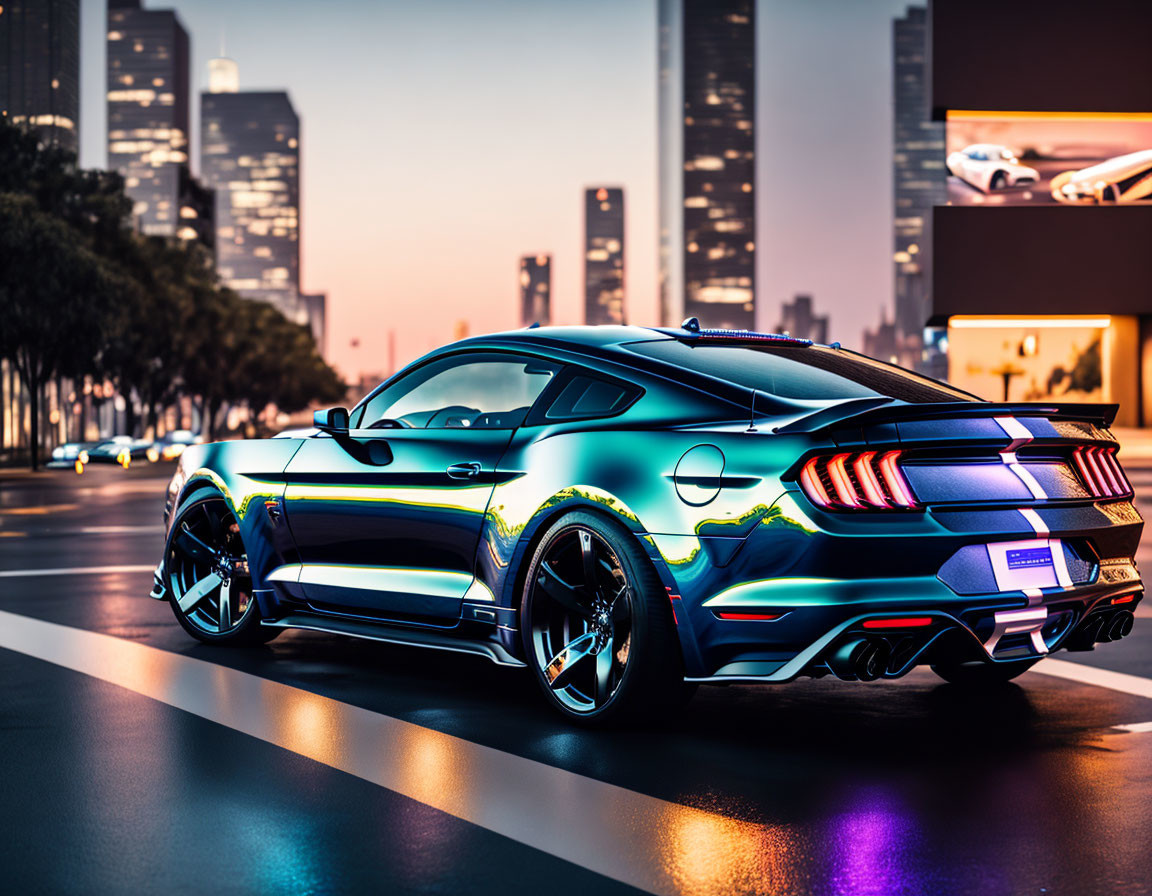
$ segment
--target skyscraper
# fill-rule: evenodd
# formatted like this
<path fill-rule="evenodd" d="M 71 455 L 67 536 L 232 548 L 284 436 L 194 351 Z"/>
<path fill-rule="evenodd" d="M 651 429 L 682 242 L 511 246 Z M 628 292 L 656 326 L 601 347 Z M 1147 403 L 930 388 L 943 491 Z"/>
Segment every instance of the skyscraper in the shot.
<path fill-rule="evenodd" d="M 521 256 L 519 281 L 520 287 L 521 322 L 524 327 L 535 323 L 547 326 L 551 321 L 551 255 L 544 254 Z"/>
<path fill-rule="evenodd" d="M 59 147 L 74 153 L 78 151 L 79 101 L 79 0 L 18 0 L 0 5 L 0 114 L 13 123 L 28 126 L 36 130 L 43 144 Z"/>
<path fill-rule="evenodd" d="M 800 294 L 795 296 L 792 303 L 784 303 L 781 308 L 781 321 L 776 328 L 776 332 L 785 333 L 800 339 L 809 339 L 816 343 L 827 344 L 828 338 L 829 315 L 815 315 L 812 296 Z"/>
<path fill-rule="evenodd" d="M 108 0 L 107 65 L 108 137 L 108 166 L 124 175 L 126 192 L 134 202 L 134 215 L 143 234 L 174 236 L 179 229 L 181 175 L 188 164 L 189 119 L 189 37 L 173 10 L 144 10 L 138 0 Z"/>
<path fill-rule="evenodd" d="M 921 346 L 923 329 L 931 313 L 931 238 L 930 225 L 933 205 L 946 203 L 945 125 L 931 120 L 928 97 L 927 42 L 928 36 L 925 7 L 908 7 L 904 17 L 893 19 L 894 156 L 893 161 L 894 199 L 895 324 L 902 362 L 922 368 Z"/>
<path fill-rule="evenodd" d="M 327 295 L 323 293 L 307 293 L 301 295 L 301 302 L 319 354 L 323 357 L 326 352 L 326 317 Z"/>
<path fill-rule="evenodd" d="M 621 324 L 625 322 L 624 296 L 624 189 L 612 187 L 596 187 L 585 189 L 585 323 L 590 324 Z"/>
<path fill-rule="evenodd" d="M 659 0 L 661 316 L 665 325 L 678 324 L 683 317 L 697 316 L 705 326 L 751 328 L 755 326 L 755 0 Z"/>
<path fill-rule="evenodd" d="M 303 322 L 307 313 L 301 308 L 299 265 L 299 167 L 300 163 L 299 120 L 286 91 L 243 92 L 236 90 L 235 64 L 230 75 L 216 60 L 213 65 L 211 84 L 218 90 L 201 94 L 201 168 L 204 181 L 217 191 L 216 214 L 216 267 L 222 281 L 245 297 L 271 302 L 290 318 Z"/>

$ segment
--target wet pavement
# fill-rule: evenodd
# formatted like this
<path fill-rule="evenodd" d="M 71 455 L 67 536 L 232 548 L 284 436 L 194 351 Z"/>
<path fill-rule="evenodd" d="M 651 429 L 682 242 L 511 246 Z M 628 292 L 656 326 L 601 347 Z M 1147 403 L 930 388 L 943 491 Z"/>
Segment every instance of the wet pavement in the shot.
<path fill-rule="evenodd" d="M 443 892 L 876 893 L 1143 893 L 1152 890 L 1152 861 L 1143 842 L 1152 820 L 1152 612 L 1141 607 L 1134 633 L 1122 642 L 1058 658 L 1080 664 L 1061 676 L 1043 674 L 1045 661 L 1011 685 L 976 697 L 920 670 L 897 682 L 862 685 L 823 680 L 784 685 L 705 687 L 681 713 L 661 725 L 610 731 L 573 729 L 544 705 L 527 674 L 470 657 L 302 632 L 284 634 L 263 648 L 227 649 L 197 645 L 178 627 L 169 607 L 146 597 L 162 540 L 162 491 L 170 466 L 0 477 L 0 867 L 11 892 L 215 892 L 228 893 Z M 1152 494 L 1152 460 L 1128 467 L 1137 491 Z M 1078 668 L 1126 673 L 1107 687 L 1078 680 Z M 1152 540 L 1146 539 L 1139 559 L 1152 562 Z"/>

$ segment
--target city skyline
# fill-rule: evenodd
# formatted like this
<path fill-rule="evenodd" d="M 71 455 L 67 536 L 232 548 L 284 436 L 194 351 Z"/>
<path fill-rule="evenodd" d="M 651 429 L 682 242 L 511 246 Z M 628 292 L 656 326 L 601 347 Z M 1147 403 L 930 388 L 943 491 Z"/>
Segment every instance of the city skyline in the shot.
<path fill-rule="evenodd" d="M 621 324 L 627 322 L 625 252 L 625 196 L 622 187 L 588 187 L 584 192 L 585 247 L 584 258 L 585 309 L 584 322 L 588 324 Z"/>
<path fill-rule="evenodd" d="M 240 62 L 251 89 L 288 89 L 303 122 L 303 290 L 326 288 L 329 294 L 329 355 L 349 376 L 386 366 L 388 331 L 399 328 L 398 364 L 452 337 L 451 321 L 467 317 L 474 333 L 517 326 L 519 314 L 506 272 L 525 247 L 543 246 L 553 253 L 553 320 L 567 324 L 581 321 L 583 228 L 579 192 L 587 183 L 618 183 L 629 191 L 629 319 L 636 323 L 658 323 L 656 195 L 656 15 L 655 4 L 592 2 L 578 10 L 505 1 L 482 14 L 469 3 L 439 3 L 416 7 L 334 1 L 321 10 L 300 3 L 289 16 L 273 15 L 272 3 L 164 2 L 177 11 L 192 37 L 192 81 L 196 92 L 207 87 L 207 62 L 222 49 Z M 771 327 L 783 298 L 813 291 L 833 314 L 835 337 L 851 345 L 891 298 L 891 28 L 906 3 L 762 2 L 757 5 L 758 179 L 786 167 L 789 173 L 770 203 L 758 201 L 757 283 L 765 302 L 757 325 Z M 91 100 L 103 79 L 103 3 L 83 0 L 82 163 L 102 165 L 103 110 Z M 839 58 L 838 72 L 827 71 L 814 46 Z M 607 61 L 591 67 L 582 48 L 595 45 Z M 785 126 L 765 128 L 766 118 L 779 119 Z M 193 161 L 199 130 L 193 121 Z M 434 312 L 411 316 L 414 306 Z"/>

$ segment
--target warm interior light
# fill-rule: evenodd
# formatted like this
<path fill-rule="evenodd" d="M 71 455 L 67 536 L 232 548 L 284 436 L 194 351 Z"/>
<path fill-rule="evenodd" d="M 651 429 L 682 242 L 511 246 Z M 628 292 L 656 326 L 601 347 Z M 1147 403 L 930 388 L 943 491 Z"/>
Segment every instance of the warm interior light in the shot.
<path fill-rule="evenodd" d="M 1023 111 L 947 110 L 946 121 L 981 121 L 994 120 L 998 121 L 1039 120 L 1055 121 L 1064 120 L 1087 121 L 1111 121 L 1152 122 L 1152 112 L 1089 112 Z"/>
<path fill-rule="evenodd" d="M 949 328 L 1034 328 L 1038 329 L 1051 328 L 1108 328 L 1112 319 L 1108 316 L 1048 316 L 1042 315 L 1022 317 L 956 315 L 949 318 L 948 323 Z"/>

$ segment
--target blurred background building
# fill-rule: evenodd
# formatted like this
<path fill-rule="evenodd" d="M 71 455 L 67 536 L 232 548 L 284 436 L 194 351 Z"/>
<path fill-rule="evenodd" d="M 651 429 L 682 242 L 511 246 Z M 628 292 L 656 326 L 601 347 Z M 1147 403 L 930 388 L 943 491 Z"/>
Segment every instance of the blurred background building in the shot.
<path fill-rule="evenodd" d="M 0 114 L 16 124 L 23 124 L 36 129 L 43 144 L 77 153 L 79 145 L 79 0 L 18 0 L 0 7 Z"/>
<path fill-rule="evenodd" d="M 536 323 L 545 326 L 551 324 L 551 274 L 552 256 L 548 254 L 522 255 L 519 268 L 520 306 L 520 318 L 522 327 Z"/>
<path fill-rule="evenodd" d="M 784 303 L 781 308 L 781 322 L 775 327 L 774 332 L 787 334 L 800 339 L 809 339 L 817 343 L 828 344 L 829 315 L 815 315 L 813 300 L 810 295 L 799 294 L 795 296 L 791 303 Z"/>
<path fill-rule="evenodd" d="M 585 323 L 590 324 L 622 324 L 626 322 L 624 285 L 625 281 L 624 256 L 625 231 L 624 190 L 617 187 L 593 187 L 585 190 L 585 251 L 584 255 L 585 289 Z"/>
<path fill-rule="evenodd" d="M 302 306 L 319 353 L 322 357 L 326 356 L 327 348 L 327 293 L 302 293 L 300 297 Z"/>
<path fill-rule="evenodd" d="M 925 351 L 923 332 L 931 312 L 931 208 L 946 201 L 945 136 L 943 123 L 932 120 L 928 92 L 927 61 L 927 8 L 914 6 L 893 21 L 893 87 L 894 285 L 894 321 L 896 329 L 896 353 L 901 364 L 944 376 L 947 368 L 936 353 L 932 358 Z"/>
<path fill-rule="evenodd" d="M 300 301 L 300 170 L 300 122 L 286 91 L 239 91 L 236 64 L 228 59 L 216 59 L 210 67 L 210 90 L 201 94 L 201 169 L 204 182 L 217 191 L 216 216 L 216 265 L 221 279 L 243 296 L 272 303 L 290 318 L 304 323 L 308 317 Z"/>
<path fill-rule="evenodd" d="M 108 0 L 107 93 L 108 167 L 124 176 L 127 194 L 134 200 L 134 214 L 140 231 L 148 235 L 175 236 L 181 228 L 182 207 L 181 184 L 188 184 L 189 146 L 189 36 L 174 11 L 143 9 L 138 0 Z"/>
<path fill-rule="evenodd" d="M 660 281 L 662 324 L 673 325 L 692 315 L 707 327 L 755 328 L 755 0 L 659 0 L 659 127 Z"/>

